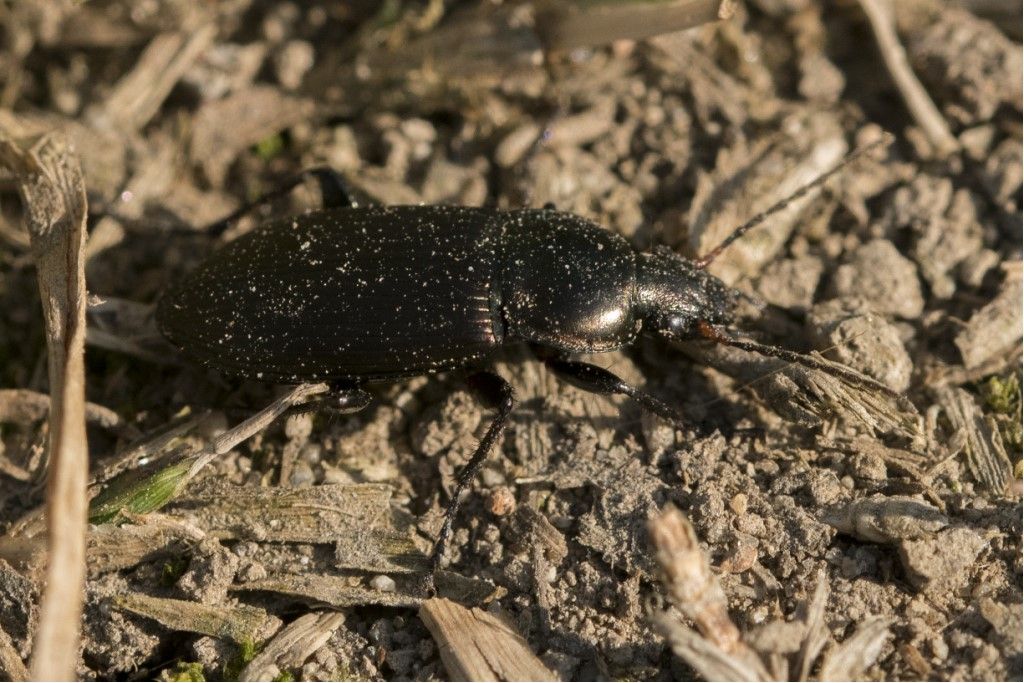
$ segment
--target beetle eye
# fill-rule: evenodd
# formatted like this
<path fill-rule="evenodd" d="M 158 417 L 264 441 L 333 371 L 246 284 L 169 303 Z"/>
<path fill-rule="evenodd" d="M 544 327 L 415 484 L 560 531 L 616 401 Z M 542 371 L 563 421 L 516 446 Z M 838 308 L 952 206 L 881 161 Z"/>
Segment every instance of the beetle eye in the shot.
<path fill-rule="evenodd" d="M 688 325 L 687 319 L 683 316 L 676 314 L 671 314 L 665 317 L 662 333 L 670 337 L 676 338 L 686 336 Z"/>

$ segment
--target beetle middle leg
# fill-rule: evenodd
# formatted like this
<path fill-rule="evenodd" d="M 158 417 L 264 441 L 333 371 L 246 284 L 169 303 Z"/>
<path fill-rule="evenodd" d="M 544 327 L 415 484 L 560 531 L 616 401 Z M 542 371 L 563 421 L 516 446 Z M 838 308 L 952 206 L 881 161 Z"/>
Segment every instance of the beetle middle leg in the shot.
<path fill-rule="evenodd" d="M 456 484 L 451 500 L 445 512 L 443 523 L 431 554 L 431 565 L 434 571 L 438 569 L 443 556 L 446 544 L 451 532 L 455 516 L 459 508 L 461 496 L 476 476 L 497 439 L 505 427 L 514 405 L 515 399 L 514 388 L 505 380 L 492 372 L 481 372 L 470 377 L 469 385 L 484 401 L 498 411 L 477 447 L 470 460 L 457 475 Z"/>
<path fill-rule="evenodd" d="M 542 357 L 543 363 L 561 379 L 582 390 L 597 394 L 619 394 L 628 396 L 641 404 L 644 408 L 668 421 L 681 426 L 684 422 L 680 413 L 659 399 L 631 385 L 613 373 L 598 366 L 589 363 L 564 359 L 557 357 Z"/>

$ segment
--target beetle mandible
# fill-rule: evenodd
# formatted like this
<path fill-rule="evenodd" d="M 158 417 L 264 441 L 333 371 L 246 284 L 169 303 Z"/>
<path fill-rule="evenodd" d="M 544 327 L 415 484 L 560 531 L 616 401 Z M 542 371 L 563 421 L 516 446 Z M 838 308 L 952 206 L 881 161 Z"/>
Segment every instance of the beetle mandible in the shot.
<path fill-rule="evenodd" d="M 364 384 L 483 365 L 502 346 L 528 343 L 555 375 L 588 392 L 627 395 L 666 420 L 682 422 L 674 409 L 599 366 L 570 359 L 572 354 L 610 351 L 630 344 L 642 333 L 677 340 L 703 338 L 837 373 L 811 357 L 733 337 L 722 328 L 732 322 L 738 294 L 705 268 L 730 243 L 799 196 L 820 184 L 873 145 L 854 151 L 836 167 L 738 228 L 706 256 L 692 261 L 664 248 L 639 253 L 623 238 L 582 217 L 547 208 L 510 210 L 448 206 L 359 206 L 344 192 L 337 176 L 321 168 L 311 171 L 323 186 L 326 208 L 266 224 L 226 245 L 164 294 L 157 307 L 157 322 L 163 334 L 190 357 L 230 375 L 277 383 L 331 382 L 333 408 L 349 411 L 362 409 L 371 401 Z M 471 376 L 470 384 L 497 412 L 467 465 L 461 471 L 431 556 L 432 567 L 439 567 L 460 499 L 505 426 L 515 402 L 512 386 L 486 369 Z M 850 381 L 863 383 L 862 375 L 838 372 Z"/>

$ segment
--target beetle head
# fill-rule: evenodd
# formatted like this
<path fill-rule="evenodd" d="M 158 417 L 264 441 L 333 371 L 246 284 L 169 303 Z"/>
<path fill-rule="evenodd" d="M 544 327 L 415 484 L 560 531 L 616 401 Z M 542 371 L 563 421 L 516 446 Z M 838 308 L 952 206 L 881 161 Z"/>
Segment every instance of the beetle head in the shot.
<path fill-rule="evenodd" d="M 702 336 L 698 328 L 701 321 L 715 325 L 730 324 L 733 319 L 738 294 L 697 264 L 676 254 L 667 248 L 660 248 L 648 253 L 641 254 L 638 261 L 636 298 L 637 312 L 643 321 L 644 330 L 651 334 L 658 334 L 673 339 L 688 339 Z"/>

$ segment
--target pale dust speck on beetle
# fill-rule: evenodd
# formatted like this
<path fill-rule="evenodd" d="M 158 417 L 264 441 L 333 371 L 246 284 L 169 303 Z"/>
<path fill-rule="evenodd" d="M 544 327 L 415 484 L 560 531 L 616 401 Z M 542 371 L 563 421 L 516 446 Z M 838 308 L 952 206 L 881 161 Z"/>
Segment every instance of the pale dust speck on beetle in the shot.
<path fill-rule="evenodd" d="M 325 189 L 325 209 L 267 224 L 225 246 L 164 294 L 157 308 L 157 323 L 165 336 L 192 358 L 232 376 L 284 383 L 331 381 L 334 408 L 358 411 L 371 401 L 362 385 L 463 368 L 481 368 L 498 349 L 511 344 L 528 344 L 556 375 L 584 390 L 602 394 L 626 394 L 666 420 L 681 421 L 674 409 L 596 365 L 570 360 L 572 354 L 610 351 L 631 344 L 641 333 L 680 340 L 704 338 L 823 369 L 816 359 L 729 336 L 722 327 L 732 322 L 737 294 L 705 268 L 729 243 L 785 205 L 792 197 L 748 221 L 702 259 L 690 260 L 663 248 L 641 253 L 617 235 L 580 216 L 548 209 L 503 210 L 448 206 L 358 206 L 351 202 L 334 175 L 319 169 L 313 172 Z M 431 557 L 437 568 L 462 494 L 505 425 L 515 402 L 512 386 L 495 374 L 483 370 L 470 378 L 471 385 L 498 412 L 459 478 Z M 795 193 L 794 198 L 821 184 L 836 168 Z M 863 383 L 864 377 L 851 372 L 846 379 Z M 843 166 L 867 148 L 848 156 Z"/>

